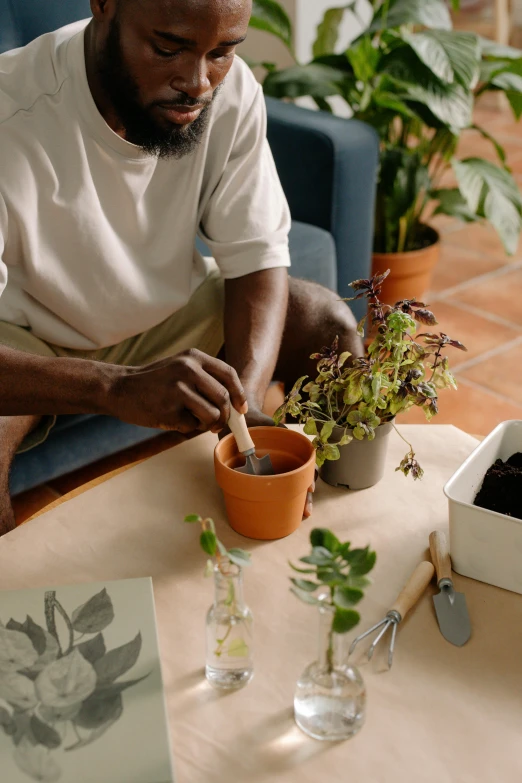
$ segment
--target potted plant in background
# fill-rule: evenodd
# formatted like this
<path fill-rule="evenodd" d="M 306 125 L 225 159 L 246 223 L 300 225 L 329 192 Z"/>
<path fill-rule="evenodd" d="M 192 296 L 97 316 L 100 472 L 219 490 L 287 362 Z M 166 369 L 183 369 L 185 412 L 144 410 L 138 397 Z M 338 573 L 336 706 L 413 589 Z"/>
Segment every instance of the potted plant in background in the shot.
<path fill-rule="evenodd" d="M 417 300 L 401 300 L 392 306 L 380 302 L 381 288 L 387 273 L 352 282 L 352 287 L 356 292 L 354 299 L 367 298 L 373 337 L 364 356 L 351 361 L 349 352 L 339 354 L 337 341 L 310 357 L 318 360 L 316 379 L 304 385 L 305 377 L 299 378 L 274 417 L 278 425 L 288 413 L 303 424 L 305 433 L 312 436 L 321 477 L 328 483 L 353 489 L 367 488 L 381 480 L 384 470 L 388 435 L 394 427 L 395 417 L 414 406 L 421 407 L 429 421 L 438 411 L 438 391 L 444 388 L 457 388 L 444 352 L 447 347 L 467 350 L 462 344 L 443 333 L 424 332 L 417 335 L 417 322 L 431 328 L 437 323 L 434 314 Z M 417 480 L 423 473 L 411 444 L 406 441 L 409 450 L 397 469 Z M 359 333 L 363 331 L 365 318 L 359 324 Z"/>
<path fill-rule="evenodd" d="M 341 543 L 329 529 L 313 529 L 310 535 L 311 553 L 300 558 L 299 566 L 290 564 L 299 577 L 291 577 L 292 591 L 301 601 L 319 607 L 319 635 L 318 658 L 304 670 L 297 683 L 294 700 L 294 712 L 296 723 L 305 733 L 317 739 L 336 741 L 348 739 L 359 731 L 365 720 L 366 696 L 363 680 L 357 668 L 348 662 L 349 651 L 345 635 L 359 623 L 360 615 L 354 608 L 364 596 L 364 588 L 371 584 L 366 575 L 374 568 L 377 554 L 368 548 L 352 550 L 349 542 Z"/>
<path fill-rule="evenodd" d="M 346 13 L 356 14 L 356 0 L 327 10 L 317 32 L 312 61 L 280 70 L 272 63 L 263 63 L 266 73 L 263 83 L 265 94 L 288 100 L 310 95 L 321 110 L 332 111 L 328 98 L 339 95 L 348 105 L 353 117 L 374 126 L 381 140 L 381 163 L 377 190 L 373 274 L 392 270 L 382 289 L 387 302 L 423 296 L 430 286 L 431 272 L 439 256 L 439 235 L 430 222 L 432 215 L 445 214 L 468 222 L 487 221 L 496 229 L 508 254 L 515 253 L 522 224 L 522 200 L 500 144 L 484 129 L 473 124 L 473 109 L 478 98 L 488 91 L 504 92 L 518 121 L 522 112 L 522 52 L 487 40 L 469 32 L 453 31 L 447 0 L 371 0 L 371 16 L 367 23 L 359 22 L 363 29 L 344 51 L 338 52 L 339 28 Z M 275 35 L 292 51 L 292 29 L 285 11 L 273 0 L 255 0 L 251 24 Z M 465 133 L 472 129 L 492 143 L 498 163 L 476 157 L 465 157 Z M 447 186 L 451 170 L 456 184 Z M 452 0 L 453 9 L 458 10 L 460 0 Z"/>

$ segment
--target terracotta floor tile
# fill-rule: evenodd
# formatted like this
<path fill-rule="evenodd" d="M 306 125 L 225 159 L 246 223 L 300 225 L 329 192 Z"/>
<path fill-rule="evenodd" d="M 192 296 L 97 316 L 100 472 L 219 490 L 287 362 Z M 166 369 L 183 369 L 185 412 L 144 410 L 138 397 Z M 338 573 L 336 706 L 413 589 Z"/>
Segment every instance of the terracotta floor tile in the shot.
<path fill-rule="evenodd" d="M 460 377 L 473 381 L 511 399 L 518 404 L 522 405 L 522 343 L 504 351 L 500 351 L 493 356 L 461 372 Z"/>
<path fill-rule="evenodd" d="M 485 389 L 480 389 L 466 384 L 465 380 L 457 378 L 459 385 L 458 390 L 442 390 L 439 399 L 439 414 L 431 421 L 441 424 L 452 424 L 471 434 L 486 435 L 500 422 L 511 419 L 522 419 L 522 405 L 502 401 L 497 396 L 490 393 Z M 424 413 L 418 409 L 413 409 L 406 414 L 398 418 L 398 423 L 425 423 Z M 419 458 L 422 465 L 422 455 L 418 454 Z"/>
<path fill-rule="evenodd" d="M 472 250 L 452 244 L 451 240 L 453 233 L 443 240 L 441 248 L 441 256 L 433 274 L 431 291 L 437 293 L 467 281 L 475 277 L 495 270 L 502 266 L 503 262 L 498 259 L 492 258 Z"/>
<path fill-rule="evenodd" d="M 432 331 L 443 332 L 455 339 L 459 339 L 469 350 L 465 352 L 452 348 L 447 350 L 447 354 L 450 360 L 450 365 L 455 368 L 460 364 L 485 352 L 499 347 L 521 335 L 520 329 L 504 326 L 471 313 L 452 304 L 440 301 L 434 302 L 432 308 L 439 324 Z"/>
<path fill-rule="evenodd" d="M 463 133 L 457 149 L 456 156 L 460 159 L 474 157 L 479 157 L 494 163 L 499 163 L 499 157 L 493 144 L 481 135 L 478 131 L 468 130 Z M 516 142 L 510 142 L 510 151 L 513 151 L 513 144 L 516 145 Z M 508 154 L 508 149 L 505 153 Z"/>
<path fill-rule="evenodd" d="M 516 269 L 476 284 L 451 296 L 453 300 L 471 305 L 480 310 L 494 314 L 517 325 L 522 326 L 522 269 Z"/>
<path fill-rule="evenodd" d="M 41 485 L 18 495 L 13 500 L 13 508 L 17 524 L 21 524 L 35 513 L 49 504 L 61 496 L 61 493 L 47 485 Z"/>
<path fill-rule="evenodd" d="M 50 482 L 51 487 L 63 495 L 92 480 L 106 473 L 133 462 L 153 456 L 182 442 L 182 436 L 175 432 L 162 434 L 157 437 L 143 443 L 131 447 L 118 453 L 100 460 L 76 471 L 69 473 Z"/>
<path fill-rule="evenodd" d="M 515 256 L 508 256 L 496 231 L 490 226 L 477 223 L 469 225 L 461 225 L 462 227 L 457 230 L 451 232 L 451 236 L 447 238 L 447 242 L 454 245 L 465 248 L 471 251 L 475 251 L 483 255 L 487 255 L 502 262 L 506 263 L 517 258 L 522 249 L 521 244 Z"/>

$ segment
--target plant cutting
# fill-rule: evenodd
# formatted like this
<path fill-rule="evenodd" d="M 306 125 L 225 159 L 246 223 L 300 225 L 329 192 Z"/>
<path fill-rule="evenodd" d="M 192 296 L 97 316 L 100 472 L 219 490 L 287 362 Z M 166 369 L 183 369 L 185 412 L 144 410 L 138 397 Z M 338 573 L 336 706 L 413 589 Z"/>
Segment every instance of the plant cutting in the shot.
<path fill-rule="evenodd" d="M 394 306 L 381 303 L 381 286 L 389 272 L 351 283 L 356 294 L 352 299 L 366 298 L 373 337 L 363 357 L 353 359 L 348 352 L 338 354 L 338 340 L 310 357 L 318 360 L 316 379 L 305 384 L 306 376 L 299 378 L 274 417 L 275 422 L 280 423 L 288 413 L 303 424 L 305 433 L 314 436 L 313 444 L 316 450 L 316 461 L 324 480 L 335 485 L 343 485 L 355 489 L 371 486 L 382 477 L 386 447 L 386 437 L 394 427 L 395 417 L 416 405 L 423 410 L 428 421 L 438 412 L 438 394 L 440 389 L 456 387 L 455 379 L 449 368 L 449 359 L 444 353 L 448 346 L 465 351 L 465 345 L 443 333 L 417 332 L 417 323 L 430 327 L 437 323 L 434 314 L 421 302 L 414 300 L 400 300 Z M 408 451 L 397 469 L 418 480 L 423 474 L 412 445 L 396 430 L 408 446 Z M 363 333 L 366 317 L 359 324 L 359 334 Z M 340 464 L 333 469 L 332 464 L 343 456 Z M 371 447 L 374 440 L 381 448 Z"/>
<path fill-rule="evenodd" d="M 239 548 L 226 548 L 217 536 L 215 525 L 212 519 L 193 514 L 185 517 L 184 522 L 193 524 L 198 522 L 201 526 L 200 543 L 201 548 L 208 557 L 204 576 L 214 575 L 215 594 L 214 601 L 207 613 L 206 624 L 206 679 L 215 688 L 229 690 L 243 687 L 250 681 L 253 675 L 252 642 L 252 614 L 244 601 L 242 571 L 243 567 L 250 565 L 251 559 L 249 553 Z"/>
<path fill-rule="evenodd" d="M 300 600 L 318 607 L 320 617 L 319 658 L 306 668 L 297 683 L 294 701 L 294 710 L 297 726 L 314 738 L 328 740 L 346 739 L 354 735 L 363 725 L 365 714 L 365 687 L 357 668 L 348 664 L 348 650 L 344 642 L 347 633 L 359 623 L 360 615 L 354 608 L 364 596 L 364 588 L 370 584 L 367 574 L 374 568 L 377 554 L 368 548 L 352 550 L 350 542 L 342 543 L 329 529 L 317 528 L 310 533 L 311 553 L 299 559 L 299 565 L 289 564 L 299 576 L 291 577 L 292 591 Z"/>
<path fill-rule="evenodd" d="M 381 145 L 380 171 L 377 189 L 374 248 L 374 273 L 392 269 L 384 288 L 387 301 L 423 296 L 429 288 L 431 270 L 438 259 L 438 232 L 429 224 L 433 215 L 444 214 L 469 222 L 488 222 L 496 229 L 508 254 L 516 252 L 522 223 L 522 200 L 501 144 L 472 120 L 476 101 L 487 92 L 505 93 L 517 121 L 522 113 L 522 51 L 484 39 L 470 32 L 454 31 L 446 0 L 371 0 L 369 20 L 358 19 L 356 0 L 327 10 L 318 28 L 311 61 L 280 70 L 272 63 L 265 63 L 264 92 L 281 100 L 310 96 L 321 110 L 332 112 L 329 100 L 333 95 L 347 103 L 353 117 L 371 125 L 378 133 Z M 292 26 L 284 10 L 273 0 L 255 0 L 251 24 L 277 36 L 292 52 Z M 491 143 L 495 162 L 476 156 L 463 156 L 467 139 L 472 131 Z M 347 47 L 339 40 L 340 26 L 347 14 L 361 31 Z M 459 0 L 452 0 L 454 11 L 459 9 Z"/>

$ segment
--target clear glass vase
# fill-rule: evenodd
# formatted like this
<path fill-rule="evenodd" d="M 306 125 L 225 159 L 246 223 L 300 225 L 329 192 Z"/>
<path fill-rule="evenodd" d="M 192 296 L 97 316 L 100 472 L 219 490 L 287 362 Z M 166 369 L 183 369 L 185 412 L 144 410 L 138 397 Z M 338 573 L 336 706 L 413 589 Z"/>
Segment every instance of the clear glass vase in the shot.
<path fill-rule="evenodd" d="M 241 568 L 223 558 L 214 568 L 215 596 L 214 601 L 207 614 L 206 625 L 206 677 L 209 683 L 216 688 L 229 690 L 243 687 L 250 681 L 253 675 L 252 626 L 252 614 L 249 608 L 245 605 L 243 595 L 243 581 Z"/>
<path fill-rule="evenodd" d="M 306 668 L 297 682 L 294 700 L 294 710 L 295 720 L 300 729 L 313 738 L 321 740 L 337 741 L 348 739 L 357 733 L 363 725 L 365 717 L 366 695 L 364 683 L 358 669 L 348 663 L 348 647 L 344 635 L 335 633 L 332 629 L 334 609 L 326 603 L 319 607 L 319 658 Z"/>

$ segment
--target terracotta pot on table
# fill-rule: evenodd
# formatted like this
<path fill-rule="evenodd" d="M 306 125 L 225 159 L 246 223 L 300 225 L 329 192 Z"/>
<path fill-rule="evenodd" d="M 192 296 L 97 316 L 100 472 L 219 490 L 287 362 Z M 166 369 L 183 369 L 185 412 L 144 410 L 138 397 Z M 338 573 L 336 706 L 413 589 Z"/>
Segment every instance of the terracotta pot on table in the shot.
<path fill-rule="evenodd" d="M 215 448 L 214 459 L 216 479 L 223 492 L 229 523 L 235 531 L 249 538 L 271 540 L 285 537 L 297 529 L 302 521 L 307 492 L 314 479 L 315 465 L 315 451 L 308 437 L 294 430 L 268 426 L 251 428 L 249 431 L 256 447 L 256 454 L 259 458 L 269 453 L 276 475 L 266 476 L 250 475 L 238 472 L 233 468 L 243 466 L 246 460 L 238 451 L 234 436 L 230 434 L 221 440 Z"/>

